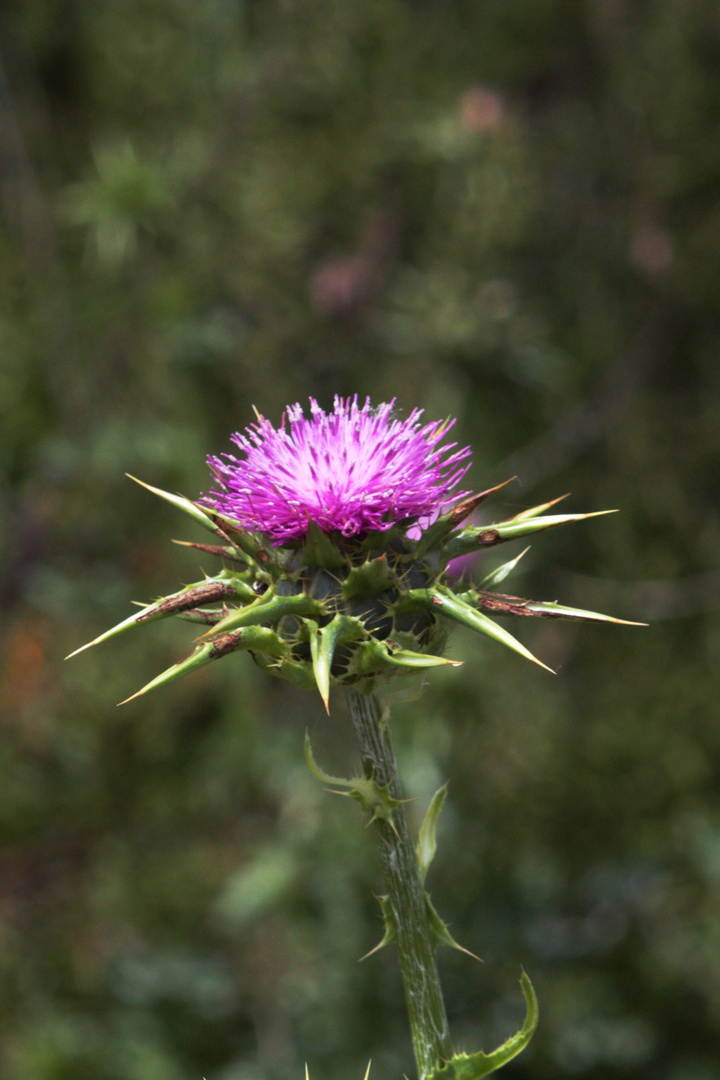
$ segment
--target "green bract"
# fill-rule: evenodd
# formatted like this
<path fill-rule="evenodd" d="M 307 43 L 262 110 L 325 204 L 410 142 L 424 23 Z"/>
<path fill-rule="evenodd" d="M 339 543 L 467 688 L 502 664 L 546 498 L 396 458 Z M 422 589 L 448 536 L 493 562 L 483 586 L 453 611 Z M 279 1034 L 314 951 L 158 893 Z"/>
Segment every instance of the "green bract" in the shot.
<path fill-rule="evenodd" d="M 486 614 L 623 622 L 606 616 L 549 603 L 536 602 L 455 583 L 447 568 L 451 559 L 562 524 L 582 520 L 594 514 L 545 515 L 553 503 L 541 505 L 502 522 L 482 527 L 459 528 L 477 506 L 498 488 L 465 499 L 423 531 L 395 524 L 392 528 L 351 537 L 324 532 L 312 523 L 306 536 L 285 546 L 272 546 L 262 534 L 248 531 L 215 510 L 143 484 L 215 534 L 215 544 L 188 544 L 222 560 L 221 571 L 143 608 L 72 655 L 132 627 L 173 616 L 205 626 L 192 654 L 145 685 L 133 698 L 235 651 L 249 651 L 256 663 L 270 673 L 305 687 L 317 686 L 327 709 L 331 684 L 342 682 L 370 692 L 380 678 L 439 665 L 458 664 L 442 655 L 449 627 L 458 622 L 498 641 L 536 663 L 540 663 L 521 643 Z M 515 566 L 517 558 L 494 571 L 482 584 L 498 584 Z"/>

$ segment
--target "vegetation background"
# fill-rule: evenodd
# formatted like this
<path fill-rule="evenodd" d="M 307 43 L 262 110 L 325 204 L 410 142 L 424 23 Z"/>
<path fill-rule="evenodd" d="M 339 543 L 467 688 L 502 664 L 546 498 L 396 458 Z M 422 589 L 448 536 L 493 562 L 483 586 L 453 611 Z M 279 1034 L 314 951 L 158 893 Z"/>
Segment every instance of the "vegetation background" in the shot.
<path fill-rule="evenodd" d="M 513 591 L 650 622 L 650 629 L 523 623 L 517 633 L 559 675 L 552 677 L 492 643 L 453 637 L 463 670 L 431 674 L 423 697 L 395 707 L 395 739 L 416 825 L 435 787 L 451 779 L 430 891 L 455 936 L 485 962 L 443 952 L 441 965 L 456 1044 L 488 1050 L 518 1026 L 520 964 L 533 976 L 541 1001 L 541 1025 L 531 1047 L 506 1073 L 521 1080 L 716 1080 L 720 1066 L 720 726 L 717 709 L 720 650 L 720 8 L 707 0 L 5 0 L 0 17 L 0 544 L 4 566 L 0 647 L 0 1071 L 6 1080 L 264 1080 L 346 1078 L 411 1076 L 412 1062 L 393 950 L 356 962 L 380 937 L 378 861 L 354 805 L 325 793 L 302 761 L 304 730 L 329 771 L 351 771 L 357 759 L 340 694 L 327 720 L 319 698 L 273 681 L 239 656 L 117 710 L 114 705 L 190 649 L 191 626 L 158 624 L 62 664 L 63 656 L 147 600 L 198 578 L 205 561 L 169 538 L 202 539 L 170 508 L 124 478 L 126 472 L 193 497 L 209 486 L 204 455 L 229 449 L 229 434 L 251 422 L 253 404 L 276 423 L 286 403 L 353 393 L 458 418 L 457 439 L 474 447 L 473 487 L 519 477 L 486 511 L 498 515 L 570 492 L 568 511 L 620 508 L 620 513 L 536 538 Z"/>

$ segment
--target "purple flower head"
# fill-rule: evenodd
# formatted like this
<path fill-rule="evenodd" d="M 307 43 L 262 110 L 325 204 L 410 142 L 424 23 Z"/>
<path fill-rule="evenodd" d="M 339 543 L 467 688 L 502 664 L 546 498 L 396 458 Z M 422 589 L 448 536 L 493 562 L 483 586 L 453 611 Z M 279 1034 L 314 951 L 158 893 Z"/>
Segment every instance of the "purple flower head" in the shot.
<path fill-rule="evenodd" d="M 231 439 L 245 454 L 241 460 L 229 454 L 207 459 L 218 486 L 200 501 L 248 529 L 266 533 L 276 545 L 301 539 L 314 521 L 323 531 L 352 536 L 371 530 L 387 530 L 396 522 L 434 517 L 447 501 L 464 497 L 468 492 L 451 494 L 468 469 L 469 447 L 456 450 L 457 443 L 440 444 L 455 421 L 420 424 L 421 410 L 415 409 L 404 421 L 393 417 L 394 400 L 372 408 L 368 398 L 361 409 L 356 399 L 335 397 L 333 413 L 326 413 L 310 398 L 311 419 L 305 419 L 301 405 L 289 406 L 278 429 L 262 416 L 242 434 L 234 434 Z"/>

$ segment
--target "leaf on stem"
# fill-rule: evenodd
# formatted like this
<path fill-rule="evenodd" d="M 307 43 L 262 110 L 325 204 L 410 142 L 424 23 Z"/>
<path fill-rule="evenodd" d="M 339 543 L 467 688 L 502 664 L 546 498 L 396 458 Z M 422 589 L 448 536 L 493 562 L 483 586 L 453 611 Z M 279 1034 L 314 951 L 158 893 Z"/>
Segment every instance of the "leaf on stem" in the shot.
<path fill-rule="evenodd" d="M 525 1021 L 521 1029 L 493 1052 L 486 1054 L 482 1051 L 469 1055 L 462 1053 L 453 1055 L 452 1059 L 431 1074 L 428 1080 L 479 1080 L 501 1068 L 519 1054 L 529 1043 L 537 1026 L 539 1015 L 537 999 L 531 981 L 523 970 L 520 982 L 526 1005 L 526 1014 Z"/>
<path fill-rule="evenodd" d="M 389 896 L 381 896 L 377 898 L 381 908 L 383 920 L 385 925 L 385 932 L 383 937 L 380 942 L 367 953 L 357 961 L 361 962 L 377 952 L 382 948 L 396 941 L 397 937 L 396 929 L 390 905 L 390 900 Z"/>
<path fill-rule="evenodd" d="M 334 776 L 324 771 L 317 763 L 313 753 L 310 738 L 306 730 L 304 744 L 304 754 L 306 763 L 310 771 L 317 779 L 326 784 L 331 784 L 345 788 L 352 788 L 356 782 L 356 777 L 350 780 Z"/>
<path fill-rule="evenodd" d="M 447 794 L 447 783 L 436 791 L 428 807 L 419 831 L 418 842 L 416 846 L 416 852 L 421 880 L 424 882 L 428 870 L 436 851 L 436 824 L 445 799 Z"/>
<path fill-rule="evenodd" d="M 482 962 L 480 958 L 467 949 L 457 943 L 450 933 L 447 924 L 441 919 L 433 905 L 429 895 L 426 891 L 424 894 L 430 932 L 435 945 L 449 947 L 462 952 L 476 960 Z"/>
<path fill-rule="evenodd" d="M 393 796 L 390 789 L 391 785 L 380 786 L 374 778 L 362 777 L 347 779 L 332 776 L 320 768 L 313 755 L 309 736 L 306 731 L 304 749 L 306 762 L 313 775 L 324 783 L 335 785 L 335 787 L 327 789 L 332 793 L 352 798 L 359 803 L 364 814 L 370 814 L 368 825 L 377 820 L 383 820 L 396 832 L 396 828 L 392 819 L 392 814 L 402 801 Z M 337 786 L 344 790 L 336 790 Z"/>

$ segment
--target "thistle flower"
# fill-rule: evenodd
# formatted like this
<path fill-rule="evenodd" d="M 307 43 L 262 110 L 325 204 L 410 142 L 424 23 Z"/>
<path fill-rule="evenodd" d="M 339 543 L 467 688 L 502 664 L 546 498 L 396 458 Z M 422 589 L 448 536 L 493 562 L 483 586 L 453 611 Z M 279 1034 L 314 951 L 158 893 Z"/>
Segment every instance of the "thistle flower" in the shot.
<path fill-rule="evenodd" d="M 356 398 L 344 400 L 336 396 L 333 413 L 327 415 L 311 397 L 311 419 L 306 419 L 299 404 L 289 407 L 278 430 L 258 413 L 257 423 L 231 438 L 246 455 L 242 461 L 228 454 L 207 459 L 219 487 L 200 501 L 248 529 L 257 530 L 279 544 L 306 537 L 312 521 L 326 533 L 338 532 L 345 538 L 371 530 L 386 531 L 395 523 L 432 514 L 451 498 L 451 493 L 470 466 L 459 464 L 470 456 L 469 446 L 448 455 L 458 444 L 439 445 L 455 421 L 420 424 L 421 410 L 415 409 L 405 421 L 393 417 L 394 400 L 373 409 L 368 398 L 361 409 Z"/>
<path fill-rule="evenodd" d="M 310 420 L 299 405 L 288 408 L 278 429 L 260 415 L 246 433 L 232 436 L 245 457 L 208 458 L 218 486 L 197 502 L 145 485 L 215 534 L 215 544 L 188 544 L 223 560 L 221 571 L 149 605 L 88 644 L 92 646 L 136 625 L 174 615 L 207 627 L 190 656 L 145 685 L 140 694 L 237 650 L 249 651 L 258 666 L 301 686 L 317 685 L 327 709 L 331 683 L 342 682 L 370 692 L 381 677 L 456 662 L 442 655 L 449 627 L 457 622 L 491 638 L 544 667 L 519 641 L 486 614 L 622 622 L 607 616 L 490 591 L 515 568 L 520 555 L 492 571 L 477 588 L 448 573 L 448 564 L 460 557 L 594 514 L 546 514 L 559 500 L 536 506 L 493 525 L 462 527 L 474 510 L 504 484 L 473 495 L 455 490 L 469 467 L 469 448 L 443 442 L 454 421 L 421 424 L 421 409 L 402 420 L 393 415 L 394 401 L 372 408 L 368 400 L 361 409 L 355 399 L 335 399 L 333 413 L 325 413 L 312 398 Z"/>

